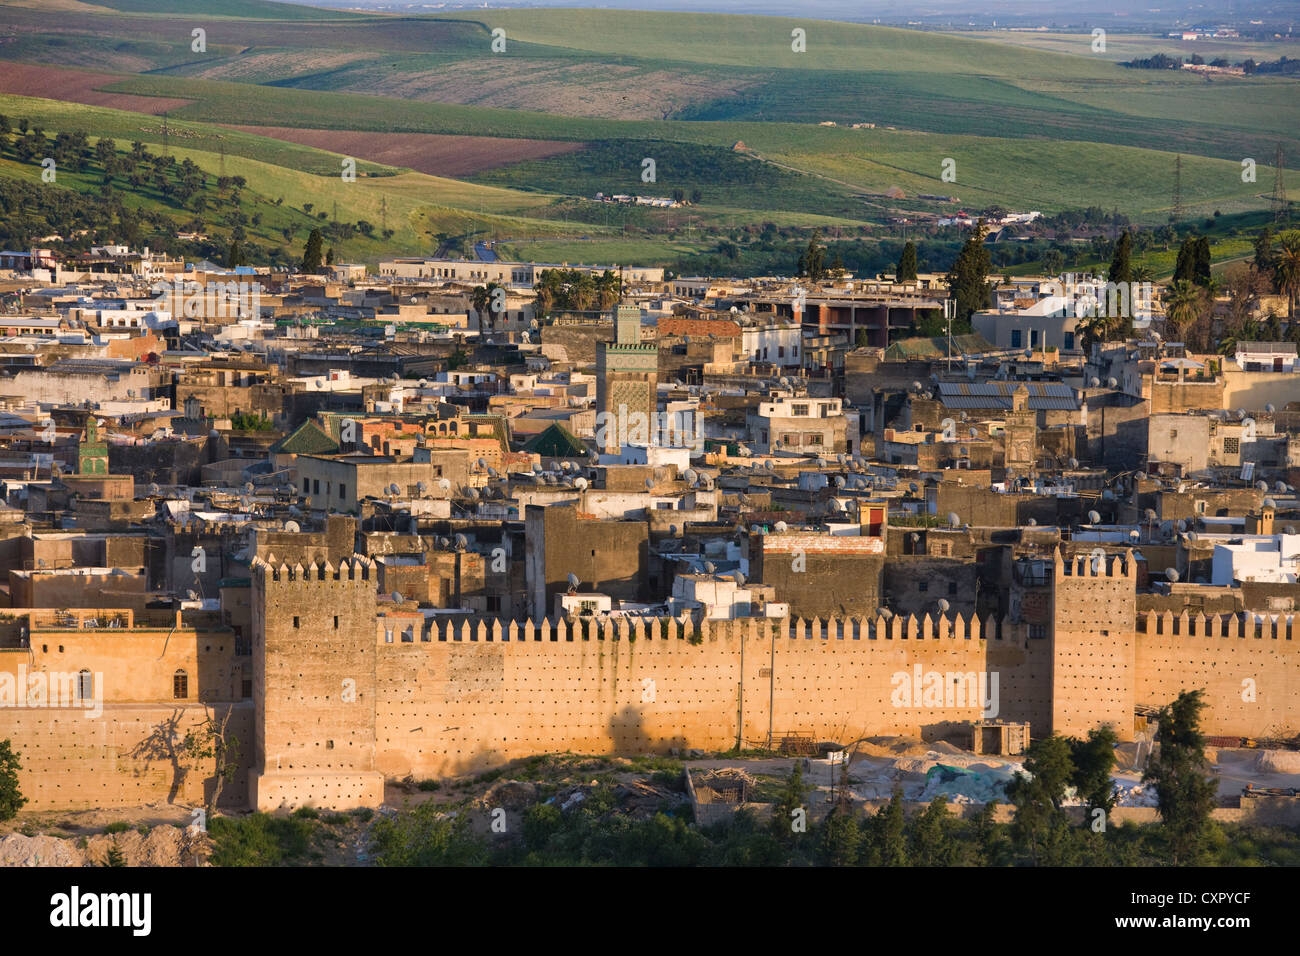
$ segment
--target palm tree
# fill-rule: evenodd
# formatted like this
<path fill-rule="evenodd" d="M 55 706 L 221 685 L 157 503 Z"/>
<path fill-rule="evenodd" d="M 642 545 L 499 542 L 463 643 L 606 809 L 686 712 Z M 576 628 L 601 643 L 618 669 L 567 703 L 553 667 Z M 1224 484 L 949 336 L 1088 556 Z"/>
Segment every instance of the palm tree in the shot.
<path fill-rule="evenodd" d="M 1166 327 L 1171 339 L 1181 340 L 1184 333 L 1197 321 L 1204 306 L 1204 290 L 1189 279 L 1180 279 L 1172 282 L 1166 289 L 1164 297 L 1166 320 Z"/>
<path fill-rule="evenodd" d="M 1279 292 L 1287 296 L 1288 302 L 1288 320 L 1294 320 L 1296 299 L 1300 291 L 1300 230 L 1289 230 L 1279 235 L 1274 268 L 1275 281 Z"/>

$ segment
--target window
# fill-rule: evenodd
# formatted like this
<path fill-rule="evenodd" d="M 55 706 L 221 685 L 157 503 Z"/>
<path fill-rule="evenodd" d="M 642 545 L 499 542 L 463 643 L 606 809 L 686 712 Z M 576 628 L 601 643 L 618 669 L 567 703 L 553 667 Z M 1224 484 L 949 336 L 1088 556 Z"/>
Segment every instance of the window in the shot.
<path fill-rule="evenodd" d="M 1011 330 L 1011 348 L 1020 348 L 1022 345 L 1022 334 L 1021 330 Z"/>
<path fill-rule="evenodd" d="M 414 643 L 414 630 L 413 626 L 409 625 L 402 630 L 401 641 L 404 643 Z"/>
<path fill-rule="evenodd" d="M 807 416 L 809 412 L 809 404 L 793 404 L 791 407 L 791 414 L 794 416 Z"/>
<path fill-rule="evenodd" d="M 182 669 L 175 670 L 173 678 L 173 695 L 174 699 L 188 699 L 188 677 L 186 671 Z"/>
<path fill-rule="evenodd" d="M 391 628 L 385 628 L 385 643 L 393 644 L 393 632 Z"/>
<path fill-rule="evenodd" d="M 78 673 L 77 682 L 77 699 L 80 701 L 90 701 L 94 700 L 94 680 L 93 675 L 88 669 L 83 669 Z"/>
<path fill-rule="evenodd" d="M 957 582 L 949 582 L 948 589 L 948 595 L 953 596 L 957 594 Z"/>
<path fill-rule="evenodd" d="M 316 495 L 320 493 L 320 484 L 319 479 L 313 479 L 313 491 Z"/>
<path fill-rule="evenodd" d="M 293 628 L 297 629 L 300 628 L 300 620 L 299 616 L 293 616 Z"/>
<path fill-rule="evenodd" d="M 304 494 L 308 494 L 310 491 L 310 479 L 303 477 L 302 482 L 303 487 L 302 489 Z"/>
<path fill-rule="evenodd" d="M 928 581 L 923 581 L 918 582 L 918 592 L 928 592 Z"/>
<path fill-rule="evenodd" d="M 1029 624 L 1029 637 L 1032 639 L 1047 639 L 1047 626 L 1043 624 Z"/>
<path fill-rule="evenodd" d="M 778 357 L 782 359 L 785 355 L 785 350 L 784 346 L 778 346 Z"/>
<path fill-rule="evenodd" d="M 1235 455 L 1240 453 L 1240 439 L 1235 437 L 1224 438 L 1223 446 L 1225 455 Z"/>
<path fill-rule="evenodd" d="M 248 699 L 253 696 L 252 685 L 252 680 L 248 678 L 244 678 L 241 682 L 241 697 L 244 699 Z"/>
<path fill-rule="evenodd" d="M 333 626 L 336 631 L 339 627 L 339 616 L 335 615 L 333 618 Z"/>
<path fill-rule="evenodd" d="M 339 486 L 339 496 L 340 500 L 346 500 L 347 494 L 347 485 L 342 482 Z"/>
<path fill-rule="evenodd" d="M 1168 437 L 1172 440 L 1178 438 L 1178 433 L 1177 429 L 1171 429 Z"/>
<path fill-rule="evenodd" d="M 1064 332 L 1064 349 L 1068 351 L 1074 349 L 1075 345 L 1075 334 L 1072 332 Z"/>
<path fill-rule="evenodd" d="M 1030 332 L 1030 345 L 1035 346 L 1039 344 L 1039 330 L 1031 329 Z"/>
<path fill-rule="evenodd" d="M 823 435 L 816 433 L 810 433 L 807 437 L 807 443 L 811 445 L 817 445 L 819 446 L 823 444 Z"/>

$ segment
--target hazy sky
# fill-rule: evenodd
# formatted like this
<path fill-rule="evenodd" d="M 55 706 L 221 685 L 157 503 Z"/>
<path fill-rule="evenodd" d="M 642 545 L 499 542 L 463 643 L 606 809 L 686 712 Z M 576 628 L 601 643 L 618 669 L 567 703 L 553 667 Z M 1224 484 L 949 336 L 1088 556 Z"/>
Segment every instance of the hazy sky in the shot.
<path fill-rule="evenodd" d="M 589 7 L 613 9 L 804 15 L 815 14 L 816 18 L 861 21 L 879 20 L 890 23 L 951 21 L 955 26 L 970 21 L 1044 24 L 1112 21 L 1158 26 L 1175 24 L 1262 20 L 1272 25 L 1300 19 L 1300 0 L 1121 0 L 926 0 L 905 4 L 892 0 L 820 0 L 813 8 L 804 0 L 605 0 L 491 0 L 487 3 L 439 0 L 314 0 L 314 5 L 425 13 L 435 13 L 440 9 L 550 7 Z"/>

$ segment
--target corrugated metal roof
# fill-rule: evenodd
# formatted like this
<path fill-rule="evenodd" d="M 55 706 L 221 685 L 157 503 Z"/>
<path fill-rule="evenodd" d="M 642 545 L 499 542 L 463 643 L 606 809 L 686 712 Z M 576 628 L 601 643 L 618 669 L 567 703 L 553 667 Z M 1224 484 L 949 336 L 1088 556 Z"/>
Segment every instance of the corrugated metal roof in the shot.
<path fill-rule="evenodd" d="M 1027 407 L 1031 410 L 1078 410 L 1079 402 L 1073 388 L 1062 383 L 1018 382 L 939 382 L 938 387 L 938 398 L 946 407 L 958 409 L 1012 409 L 1012 395 L 1018 386 L 1024 385 L 1028 393 Z"/>

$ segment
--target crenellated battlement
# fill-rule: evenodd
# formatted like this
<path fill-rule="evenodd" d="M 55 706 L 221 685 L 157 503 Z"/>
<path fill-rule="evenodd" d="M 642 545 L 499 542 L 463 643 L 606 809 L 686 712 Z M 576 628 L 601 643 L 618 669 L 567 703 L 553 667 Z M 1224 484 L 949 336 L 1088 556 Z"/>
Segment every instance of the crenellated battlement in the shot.
<path fill-rule="evenodd" d="M 311 561 L 306 566 L 296 561 L 292 566 L 278 560 L 272 552 L 264 559 L 256 556 L 250 564 L 250 570 L 255 581 L 264 588 L 269 584 L 280 585 L 293 584 L 303 586 L 309 585 L 345 583 L 353 585 L 366 584 L 373 587 L 378 579 L 377 564 L 372 560 L 363 556 L 343 560 L 336 566 L 327 560 L 319 562 Z"/>
<path fill-rule="evenodd" d="M 1248 638 L 1290 641 L 1295 637 L 1300 638 L 1300 623 L 1289 613 L 1272 614 L 1250 611 L 1221 615 L 1190 614 L 1185 611 L 1176 616 L 1169 610 L 1159 615 L 1153 610 L 1137 616 L 1137 630 L 1140 635 L 1153 636 Z"/>
<path fill-rule="evenodd" d="M 782 619 L 752 618 L 695 622 L 689 619 L 644 617 L 574 621 L 559 618 L 526 621 L 502 620 L 425 621 L 419 638 L 420 642 L 540 643 L 583 641 L 679 641 L 691 644 L 720 639 L 749 638 L 766 640 L 923 641 L 1002 640 L 1000 623 L 990 615 L 982 623 L 977 615 L 916 615 L 868 618 Z M 388 644 L 386 633 L 405 620 L 397 617 L 379 619 L 379 642 Z"/>
<path fill-rule="evenodd" d="M 1058 581 L 1068 578 L 1113 578 L 1136 579 L 1136 564 L 1132 549 L 1126 549 L 1123 555 L 1115 555 L 1107 553 L 1100 547 L 1087 554 L 1076 553 L 1068 557 L 1063 557 L 1059 547 L 1054 550 L 1053 560 L 1054 578 Z"/>

